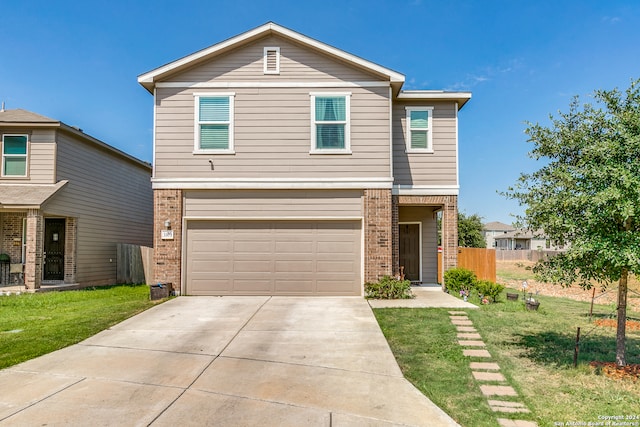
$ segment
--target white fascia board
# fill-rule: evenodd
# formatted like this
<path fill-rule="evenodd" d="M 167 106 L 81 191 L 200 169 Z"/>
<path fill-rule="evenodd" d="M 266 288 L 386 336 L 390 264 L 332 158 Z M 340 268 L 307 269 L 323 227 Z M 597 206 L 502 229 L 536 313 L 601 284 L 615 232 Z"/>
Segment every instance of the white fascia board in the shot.
<path fill-rule="evenodd" d="M 412 195 L 416 196 L 427 195 L 459 195 L 459 185 L 394 185 L 392 189 L 392 195 Z"/>
<path fill-rule="evenodd" d="M 454 101 L 458 103 L 458 110 L 462 108 L 471 98 L 472 96 L 471 92 L 459 92 L 439 91 L 427 90 L 421 91 L 418 90 L 414 91 L 402 91 L 397 95 L 396 99 L 401 101 L 403 100 L 408 101 L 412 100 L 417 101 Z"/>
<path fill-rule="evenodd" d="M 267 178 L 263 179 L 257 178 L 253 179 L 233 178 L 224 179 L 192 178 L 170 178 L 162 179 L 156 178 L 152 180 L 152 189 L 368 189 L 372 188 L 377 189 L 392 189 L 392 180 L 388 178 L 369 178 L 355 179 L 351 178 L 321 179 L 287 178 L 279 178 L 275 179 Z"/>
<path fill-rule="evenodd" d="M 403 91 L 398 94 L 397 98 L 402 99 L 454 99 L 452 100 L 461 99 L 471 99 L 473 93 L 469 92 L 439 91 L 435 90 L 413 90 L 411 91 Z"/>
<path fill-rule="evenodd" d="M 353 63 L 375 72 L 389 77 L 390 81 L 403 83 L 405 79 L 404 75 L 341 50 L 308 37 L 271 22 L 261 26 L 189 55 L 143 74 L 138 77 L 139 84 L 148 83 L 153 83 L 156 77 L 186 65 L 207 56 L 212 55 L 233 45 L 266 33 L 270 31 L 297 41 L 334 56 Z"/>

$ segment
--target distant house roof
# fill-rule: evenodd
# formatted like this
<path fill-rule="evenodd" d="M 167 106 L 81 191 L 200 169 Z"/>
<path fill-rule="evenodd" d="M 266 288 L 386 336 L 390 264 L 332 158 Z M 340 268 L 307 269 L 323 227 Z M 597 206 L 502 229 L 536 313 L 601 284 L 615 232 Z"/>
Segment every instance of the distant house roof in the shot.
<path fill-rule="evenodd" d="M 3 184 L 0 194 L 0 209 L 16 208 L 25 209 L 37 209 L 63 187 L 67 184 L 68 180 L 63 180 L 53 184 L 45 184 L 37 185 L 31 184 L 25 185 Z"/>
<path fill-rule="evenodd" d="M 483 226 L 483 230 L 490 231 L 514 231 L 515 229 L 513 226 L 509 225 L 499 222 L 489 222 Z"/>
<path fill-rule="evenodd" d="M 111 152 L 116 155 L 151 170 L 151 164 L 143 161 L 120 150 L 88 134 L 84 133 L 81 129 L 33 112 L 22 109 L 0 110 L 0 126 L 22 128 L 27 127 L 55 127 L 72 134 L 104 150 Z"/>
<path fill-rule="evenodd" d="M 0 110 L 0 122 L 5 123 L 11 122 L 22 123 L 59 123 L 59 121 L 22 109 L 12 109 L 10 110 Z"/>
<path fill-rule="evenodd" d="M 546 238 L 542 232 L 534 232 L 530 230 L 513 230 L 500 235 L 494 237 L 495 240 L 506 239 L 541 239 Z"/>

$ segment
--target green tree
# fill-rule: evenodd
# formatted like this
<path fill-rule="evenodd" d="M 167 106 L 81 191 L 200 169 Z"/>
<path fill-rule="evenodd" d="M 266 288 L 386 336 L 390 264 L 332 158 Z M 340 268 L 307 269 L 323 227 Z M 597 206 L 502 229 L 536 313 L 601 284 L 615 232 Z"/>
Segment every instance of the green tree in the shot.
<path fill-rule="evenodd" d="M 527 209 L 519 221 L 531 229 L 543 229 L 550 239 L 571 243 L 568 251 L 538 264 L 534 270 L 544 280 L 567 286 L 575 284 L 587 289 L 597 283 L 605 286 L 618 281 L 616 359 L 617 366 L 625 366 L 627 287 L 629 274 L 640 275 L 640 80 L 634 80 L 624 93 L 616 89 L 610 91 L 600 90 L 594 92 L 594 103 L 581 105 L 578 96 L 574 97 L 566 113 L 559 112 L 557 118 L 551 116 L 551 125 L 547 127 L 539 124 L 527 123 L 526 133 L 534 147 L 530 154 L 532 158 L 541 161 L 543 165 L 537 172 L 521 175 L 516 184 L 503 194 L 520 202 Z"/>
<path fill-rule="evenodd" d="M 482 218 L 478 214 L 466 215 L 463 213 L 458 213 L 458 246 L 465 247 L 482 248 L 486 247 L 486 242 L 483 235 L 483 229 Z"/>

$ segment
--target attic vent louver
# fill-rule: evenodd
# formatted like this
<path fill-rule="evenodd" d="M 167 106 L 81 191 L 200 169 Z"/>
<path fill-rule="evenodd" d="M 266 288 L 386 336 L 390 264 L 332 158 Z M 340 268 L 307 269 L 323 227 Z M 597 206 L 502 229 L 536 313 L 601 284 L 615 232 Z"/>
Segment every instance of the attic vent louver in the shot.
<path fill-rule="evenodd" d="M 265 47 L 264 50 L 263 62 L 264 74 L 279 74 L 280 70 L 280 47 Z"/>

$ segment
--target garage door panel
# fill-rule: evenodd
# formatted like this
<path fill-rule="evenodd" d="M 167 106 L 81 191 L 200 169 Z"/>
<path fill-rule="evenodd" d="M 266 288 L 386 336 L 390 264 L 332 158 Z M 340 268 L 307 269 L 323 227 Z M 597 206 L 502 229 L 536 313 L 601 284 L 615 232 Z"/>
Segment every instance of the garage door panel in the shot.
<path fill-rule="evenodd" d="M 212 239 L 204 239 L 204 240 L 193 241 L 193 249 L 195 253 L 210 252 L 228 252 L 231 248 L 231 243 L 227 241 L 220 241 Z"/>
<path fill-rule="evenodd" d="M 292 241 L 289 242 L 285 241 L 276 241 L 274 250 L 278 253 L 289 253 L 294 254 L 298 253 L 311 254 L 314 250 L 314 246 L 313 242 L 309 241 L 298 241 L 300 242 Z"/>
<path fill-rule="evenodd" d="M 295 295 L 299 295 L 306 294 L 310 295 L 314 293 L 314 281 L 310 279 L 306 280 L 289 280 L 275 279 L 275 293 L 284 295 L 286 294 Z"/>
<path fill-rule="evenodd" d="M 350 261 L 337 261 L 333 260 L 331 261 L 318 261 L 316 265 L 317 265 L 317 273 L 331 273 L 333 272 L 338 273 L 356 273 L 355 263 Z"/>
<path fill-rule="evenodd" d="M 247 260 L 245 261 L 241 260 L 239 261 L 234 261 L 233 266 L 233 273 L 240 274 L 246 273 L 249 274 L 270 274 L 272 270 L 272 264 L 270 260 L 259 261 L 257 260 Z"/>
<path fill-rule="evenodd" d="M 189 294 L 192 295 L 210 295 L 213 293 L 222 294 L 227 293 L 232 291 L 232 285 L 231 280 L 227 279 L 220 279 L 211 278 L 204 280 L 195 280 L 190 283 Z"/>
<path fill-rule="evenodd" d="M 322 295 L 354 295 L 346 291 L 344 287 L 340 286 L 336 281 L 332 280 L 325 280 L 319 279 L 316 281 L 317 285 L 317 294 Z"/>
<path fill-rule="evenodd" d="M 285 261 L 275 261 L 275 273 L 305 273 L 312 272 L 314 265 L 313 261 L 309 260 L 301 261 L 287 260 Z"/>
<path fill-rule="evenodd" d="M 231 261 L 217 261 L 212 258 L 201 260 L 193 260 L 194 274 L 199 275 L 206 275 L 217 274 L 223 272 L 233 272 Z"/>
<path fill-rule="evenodd" d="M 233 251 L 237 253 L 271 253 L 273 250 L 273 246 L 271 241 L 265 241 L 248 240 L 244 241 L 235 241 L 233 245 Z"/>
<path fill-rule="evenodd" d="M 251 293 L 257 291 L 270 292 L 272 286 L 271 281 L 263 278 L 257 278 L 253 279 L 238 279 L 233 281 L 234 285 L 234 292 L 244 292 Z"/>
<path fill-rule="evenodd" d="M 211 221 L 187 221 L 186 270 L 186 293 L 202 295 L 361 295 L 361 241 L 360 221 Z"/>
<path fill-rule="evenodd" d="M 352 254 L 356 249 L 356 244 L 353 242 L 337 242 L 318 242 L 317 249 L 317 254 L 334 254 L 338 253 L 345 254 Z"/>

